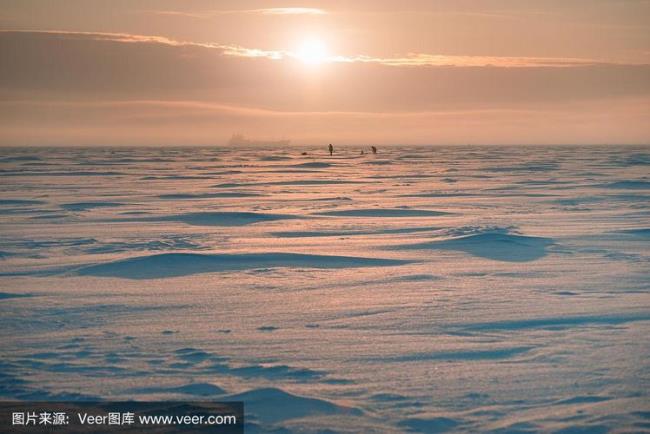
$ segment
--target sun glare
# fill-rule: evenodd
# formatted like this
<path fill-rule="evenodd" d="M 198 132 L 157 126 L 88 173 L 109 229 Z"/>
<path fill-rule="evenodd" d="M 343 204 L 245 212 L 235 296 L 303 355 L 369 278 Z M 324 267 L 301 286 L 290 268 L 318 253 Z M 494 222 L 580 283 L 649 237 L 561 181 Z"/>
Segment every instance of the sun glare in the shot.
<path fill-rule="evenodd" d="M 305 40 L 299 47 L 295 54 L 296 58 L 306 64 L 313 65 L 321 64 L 327 60 L 328 56 L 327 50 L 325 44 L 321 41 L 317 39 L 312 39 L 308 40 Z"/>

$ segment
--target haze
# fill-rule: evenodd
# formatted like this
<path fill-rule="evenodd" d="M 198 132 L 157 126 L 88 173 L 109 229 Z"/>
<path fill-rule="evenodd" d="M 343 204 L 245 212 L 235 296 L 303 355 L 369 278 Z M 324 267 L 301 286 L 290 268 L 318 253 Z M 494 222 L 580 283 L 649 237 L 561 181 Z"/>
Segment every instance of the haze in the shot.
<path fill-rule="evenodd" d="M 650 142 L 650 61 L 649 2 L 589 0 L 551 1 L 361 1 L 353 3 L 338 1 L 300 3 L 237 1 L 101 1 L 73 0 L 62 2 L 0 1 L 0 50 L 3 60 L 0 70 L 0 144 L 7 146 L 44 145 L 223 145 L 234 132 L 258 140 L 291 139 L 293 144 L 592 144 L 637 144 Z"/>

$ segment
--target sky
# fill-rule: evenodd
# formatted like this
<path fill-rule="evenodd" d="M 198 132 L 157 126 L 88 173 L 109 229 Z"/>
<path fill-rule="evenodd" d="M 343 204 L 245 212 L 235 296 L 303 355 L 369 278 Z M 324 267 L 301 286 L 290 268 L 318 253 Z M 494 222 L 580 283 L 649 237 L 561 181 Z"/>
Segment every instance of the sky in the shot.
<path fill-rule="evenodd" d="M 288 139 L 296 145 L 429 144 L 648 144 L 650 135 L 650 0 L 474 0 L 324 1 L 70 0 L 56 1 L 0 0 L 0 145 L 224 145 L 235 132 L 257 141 Z"/>

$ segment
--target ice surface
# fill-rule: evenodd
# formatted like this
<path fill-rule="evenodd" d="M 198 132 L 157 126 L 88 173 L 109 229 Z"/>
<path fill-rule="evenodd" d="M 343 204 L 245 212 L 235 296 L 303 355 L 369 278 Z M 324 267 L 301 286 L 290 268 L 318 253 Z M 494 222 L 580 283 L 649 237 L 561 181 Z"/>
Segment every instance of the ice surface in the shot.
<path fill-rule="evenodd" d="M 66 210 L 71 211 L 85 211 L 90 210 L 95 208 L 106 207 L 118 207 L 124 205 L 123 203 L 109 202 L 84 202 L 80 203 L 74 203 L 62 204 L 61 207 Z"/>
<path fill-rule="evenodd" d="M 284 420 L 322 414 L 331 415 L 347 414 L 360 415 L 361 411 L 359 409 L 342 406 L 323 400 L 294 395 L 277 388 L 265 388 L 250 390 L 239 394 L 227 396 L 226 399 L 234 401 L 244 401 L 254 415 L 263 422 L 272 423 Z M 277 411 L 280 407 L 283 411 Z"/>
<path fill-rule="evenodd" d="M 158 222 L 168 221 L 185 223 L 189 225 L 204 226 L 237 226 L 251 224 L 260 222 L 296 218 L 295 216 L 287 215 L 244 212 L 195 212 L 176 215 L 166 215 L 158 217 L 148 217 L 125 219 L 122 221 Z"/>
<path fill-rule="evenodd" d="M 76 271 L 78 275 L 117 277 L 132 279 L 151 279 L 182 276 L 203 273 L 274 267 L 338 268 L 374 267 L 402 265 L 409 262 L 397 260 L 325 255 L 311 255 L 268 252 L 270 253 L 240 254 L 206 254 L 184 253 L 169 253 L 132 258 L 101 264 L 85 266 Z"/>
<path fill-rule="evenodd" d="M 363 217 L 373 217 L 377 218 L 382 217 L 413 217 L 436 216 L 444 215 L 449 213 L 430 210 L 412 209 L 405 208 L 403 209 L 355 209 L 323 212 L 319 215 L 336 216 Z"/>
<path fill-rule="evenodd" d="M 248 413 L 247 432 L 317 433 L 330 432 L 413 432 L 570 433 L 643 432 L 650 428 L 650 294 L 648 235 L 650 224 L 649 147 L 385 147 L 376 155 L 359 156 L 359 149 L 338 145 L 332 158 L 324 148 L 252 149 L 189 148 L 5 149 L 0 152 L 0 292 L 0 399 L 188 399 L 243 399 Z"/>
<path fill-rule="evenodd" d="M 403 246 L 404 249 L 431 249 L 456 250 L 465 252 L 475 256 L 501 261 L 520 262 L 534 261 L 547 255 L 546 247 L 553 244 L 553 240 L 548 238 L 516 235 L 499 230 L 489 229 L 489 230 L 470 235 L 436 241 L 413 244 Z"/>

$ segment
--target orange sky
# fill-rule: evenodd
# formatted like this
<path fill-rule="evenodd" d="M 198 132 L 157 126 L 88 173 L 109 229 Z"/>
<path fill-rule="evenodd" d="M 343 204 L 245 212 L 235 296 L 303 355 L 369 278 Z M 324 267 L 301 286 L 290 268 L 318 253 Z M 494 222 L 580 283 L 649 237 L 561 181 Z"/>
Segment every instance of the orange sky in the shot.
<path fill-rule="evenodd" d="M 290 138 L 294 144 L 346 143 L 447 144 L 486 143 L 524 144 L 603 143 L 650 143 L 650 0 L 613 0 L 341 1 L 288 3 L 268 1 L 111 1 L 73 0 L 54 2 L 0 0 L 0 52 L 4 61 L 0 73 L 0 145 L 147 145 L 224 144 L 236 131 L 256 140 Z"/>

